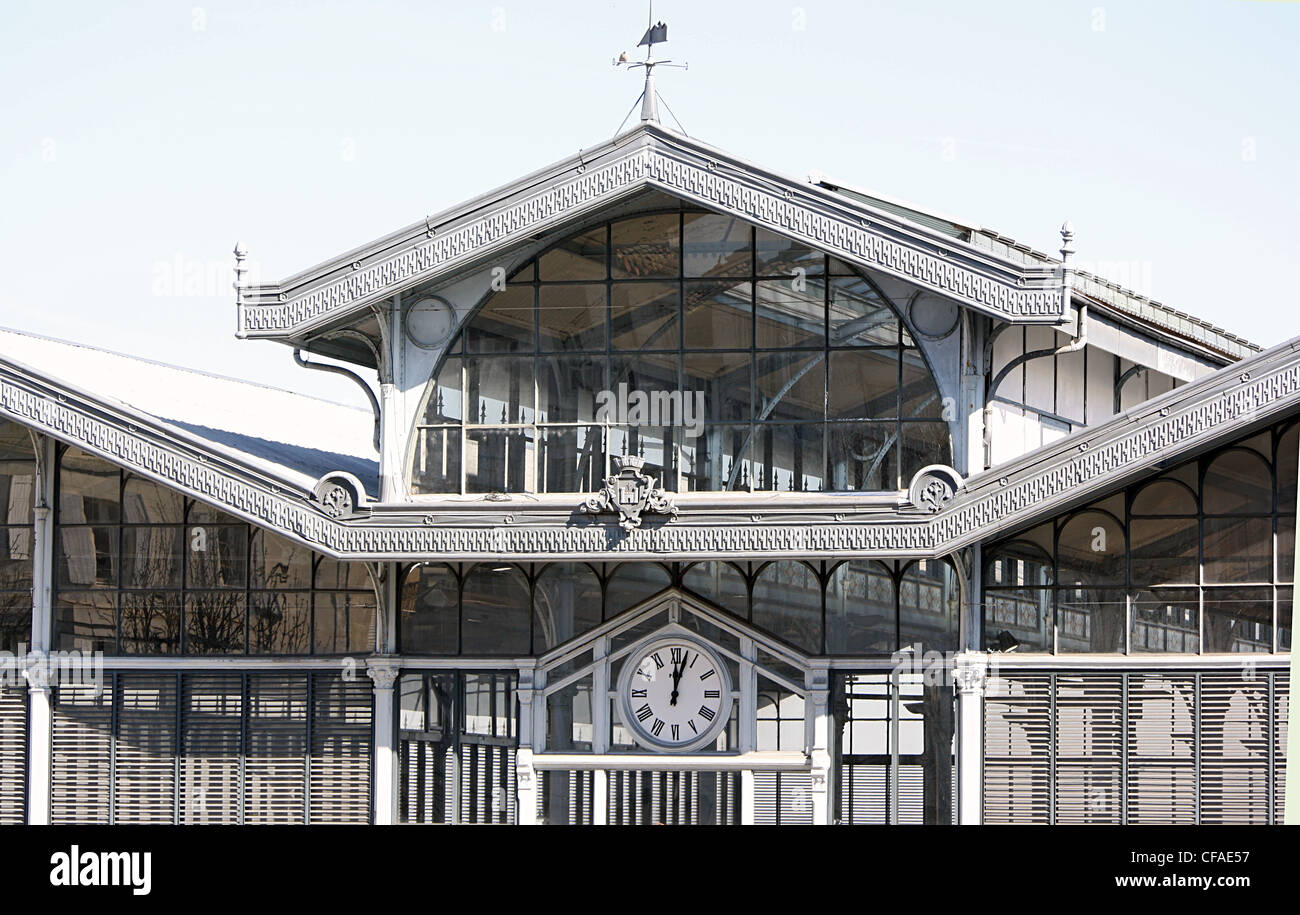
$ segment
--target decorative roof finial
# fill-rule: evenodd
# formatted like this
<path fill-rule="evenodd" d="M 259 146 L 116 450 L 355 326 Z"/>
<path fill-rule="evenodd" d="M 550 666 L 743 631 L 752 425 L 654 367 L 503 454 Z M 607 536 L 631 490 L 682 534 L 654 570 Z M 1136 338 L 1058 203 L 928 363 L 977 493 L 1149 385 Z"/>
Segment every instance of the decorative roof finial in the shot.
<path fill-rule="evenodd" d="M 687 64 L 674 64 L 669 60 L 655 60 L 653 56 L 653 45 L 667 41 L 667 25 L 661 21 L 656 23 L 653 19 L 653 5 L 651 1 L 647 29 L 637 46 L 647 46 L 645 61 L 631 61 L 626 51 L 622 52 L 618 59 L 613 62 L 615 66 L 625 66 L 630 69 L 641 67 L 645 69 L 645 83 L 643 91 L 638 100 L 641 104 L 641 121 L 659 124 L 658 104 L 659 100 L 654 81 L 654 67 L 659 66 L 670 66 L 685 69 L 689 68 Z"/>
<path fill-rule="evenodd" d="M 1060 250 L 1063 263 L 1068 262 L 1071 256 L 1075 251 L 1073 244 L 1075 234 L 1073 225 L 1071 221 L 1067 220 L 1061 226 L 1060 233 L 1062 240 L 1062 246 Z"/>

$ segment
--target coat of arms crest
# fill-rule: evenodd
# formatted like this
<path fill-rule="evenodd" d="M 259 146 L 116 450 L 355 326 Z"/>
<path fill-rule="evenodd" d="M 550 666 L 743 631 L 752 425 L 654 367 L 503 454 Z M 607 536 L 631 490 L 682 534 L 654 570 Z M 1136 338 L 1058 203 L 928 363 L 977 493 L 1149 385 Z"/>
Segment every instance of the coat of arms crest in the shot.
<path fill-rule="evenodd" d="M 619 516 L 619 526 L 627 532 L 641 526 L 643 513 L 665 514 L 675 517 L 678 511 L 669 494 L 661 488 L 658 480 L 643 472 L 644 459 L 634 456 L 615 456 L 614 460 L 616 472 L 607 478 L 603 489 L 586 500 L 581 507 L 582 512 L 594 514 L 615 513 Z"/>

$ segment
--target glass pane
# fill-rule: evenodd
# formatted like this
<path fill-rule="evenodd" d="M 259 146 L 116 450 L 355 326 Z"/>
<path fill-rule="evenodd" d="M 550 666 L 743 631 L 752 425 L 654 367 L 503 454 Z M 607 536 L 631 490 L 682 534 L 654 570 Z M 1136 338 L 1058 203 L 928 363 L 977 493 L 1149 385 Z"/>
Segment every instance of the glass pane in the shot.
<path fill-rule="evenodd" d="M 33 581 L 33 561 L 34 533 L 31 527 L 0 527 L 0 591 L 30 592 Z"/>
<path fill-rule="evenodd" d="M 522 492 L 531 490 L 534 486 L 536 470 L 535 466 L 534 431 L 531 427 L 515 428 L 466 430 L 466 491 L 470 493 L 505 492 Z"/>
<path fill-rule="evenodd" d="M 63 524 L 96 523 L 117 523 L 120 519 L 120 490 L 121 476 L 117 467 L 74 447 L 69 449 L 63 454 L 59 484 L 59 522 Z"/>
<path fill-rule="evenodd" d="M 125 592 L 121 599 L 121 654 L 177 654 L 180 648 L 181 592 Z"/>
<path fill-rule="evenodd" d="M 899 593 L 901 646 L 921 644 L 921 651 L 954 651 L 958 649 L 958 637 L 960 593 L 955 571 L 948 563 L 937 560 L 920 560 L 907 568 L 901 581 Z"/>
<path fill-rule="evenodd" d="M 178 526 L 132 527 L 122 528 L 123 572 L 122 587 L 131 588 L 168 589 L 181 587 L 182 569 L 182 528 Z"/>
<path fill-rule="evenodd" d="M 730 563 L 714 561 L 693 564 L 683 576 L 683 586 L 703 598 L 741 618 L 747 618 L 749 614 L 748 592 L 744 576 Z"/>
<path fill-rule="evenodd" d="M 1273 639 L 1273 597 L 1271 588 L 1215 588 L 1205 590 L 1205 650 L 1209 653 L 1234 652 L 1271 652 Z"/>
<path fill-rule="evenodd" d="M 245 652 L 246 594 L 235 591 L 188 592 L 185 599 L 186 653 L 191 655 L 240 654 Z"/>
<path fill-rule="evenodd" d="M 1058 584 L 1065 586 L 1081 585 L 1090 586 L 1111 584 L 1123 586 L 1126 582 L 1126 542 L 1122 526 L 1109 515 L 1094 511 L 1085 511 L 1071 518 L 1061 530 L 1058 543 Z"/>
<path fill-rule="evenodd" d="M 311 594 L 303 592 L 268 591 L 254 591 L 250 597 L 249 629 L 250 653 L 278 655 L 291 654 L 308 654 L 311 649 Z"/>
<path fill-rule="evenodd" d="M 421 428 L 417 432 L 413 471 L 413 486 L 418 493 L 459 493 L 461 489 L 461 453 L 462 431 L 458 428 Z"/>
<path fill-rule="evenodd" d="M 606 585 L 605 602 L 605 618 L 608 619 L 636 605 L 670 586 L 672 577 L 665 567 L 657 563 L 634 562 L 621 564 L 611 568 Z"/>
<path fill-rule="evenodd" d="M 250 553 L 251 557 L 250 582 L 253 589 L 306 589 L 311 587 L 313 554 L 306 547 L 267 531 L 254 529 Z"/>
<path fill-rule="evenodd" d="M 989 587 L 1039 587 L 1052 585 L 1053 563 L 1047 551 L 1034 542 L 1017 540 L 999 545 L 987 553 L 985 583 Z M 1050 544 L 1050 529 L 1046 533 Z"/>
<path fill-rule="evenodd" d="M 55 612 L 56 616 L 55 642 L 59 650 L 97 652 L 113 655 L 117 653 L 116 635 L 117 593 L 98 591 L 59 591 Z M 29 622 L 31 614 L 29 606 L 27 612 Z"/>
<path fill-rule="evenodd" d="M 1199 561 L 1198 556 L 1199 538 L 1196 518 L 1139 519 L 1130 521 L 1130 533 L 1132 540 L 1132 582 L 1139 586 L 1173 584 L 1197 584 Z"/>
<path fill-rule="evenodd" d="M 539 395 L 538 422 L 558 423 L 567 422 L 590 422 L 594 420 L 599 392 L 606 389 L 605 356 L 551 356 L 538 358 L 537 383 Z"/>
<path fill-rule="evenodd" d="M 547 696 L 547 749 L 553 751 L 590 752 L 593 732 L 592 685 L 591 677 L 585 677 Z M 553 780 L 548 786 L 553 796 L 559 787 Z M 552 803 L 559 807 L 558 801 L 552 797 Z"/>
<path fill-rule="evenodd" d="M 749 349 L 752 341 L 752 307 L 753 285 L 746 281 L 715 281 L 711 282 L 687 282 L 684 288 L 683 314 L 685 346 L 697 349 Z"/>
<path fill-rule="evenodd" d="M 901 382 L 901 393 L 902 415 L 909 418 L 942 419 L 944 414 L 944 408 L 939 391 L 920 352 L 914 349 L 904 349 L 902 353 Z"/>
<path fill-rule="evenodd" d="M 373 591 L 354 591 L 350 592 L 316 592 L 314 600 L 314 654 L 372 653 L 375 649 L 375 597 Z"/>
<path fill-rule="evenodd" d="M 538 462 L 540 476 L 537 483 L 537 491 L 545 493 L 573 492 L 594 492 L 600 488 L 606 475 L 603 430 L 597 426 L 547 426 L 538 430 L 540 436 Z"/>
<path fill-rule="evenodd" d="M 1280 515 L 1278 519 L 1277 539 L 1278 543 L 1278 581 L 1283 582 L 1294 581 L 1294 571 L 1296 524 L 1294 515 Z"/>
<path fill-rule="evenodd" d="M 122 520 L 129 523 L 178 524 L 183 522 L 184 499 L 181 494 L 164 486 L 128 474 L 123 490 Z"/>
<path fill-rule="evenodd" d="M 553 563 L 541 567 L 534 586 L 533 603 L 534 620 L 533 639 L 533 652 L 537 653 L 548 650 L 590 630 L 602 621 L 600 582 L 595 573 L 585 563 Z"/>
<path fill-rule="evenodd" d="M 527 284 L 510 285 L 490 297 L 466 326 L 466 350 L 471 353 L 531 353 L 535 350 L 534 307 L 534 287 Z"/>
<path fill-rule="evenodd" d="M 1142 488 L 1134 498 L 1132 508 L 1133 515 L 1195 515 L 1197 511 L 1195 496 L 1190 490 L 1176 481 L 1168 480 L 1156 480 Z"/>
<path fill-rule="evenodd" d="M 681 267 L 679 228 L 679 213 L 668 213 L 633 217 L 615 222 L 611 225 L 611 273 L 614 278 L 670 277 L 679 275 Z"/>
<path fill-rule="evenodd" d="M 827 446 L 828 472 L 833 491 L 871 491 L 894 490 L 899 488 L 897 459 L 898 451 L 897 425 L 893 423 L 830 423 L 827 427 Z"/>
<path fill-rule="evenodd" d="M 678 421 L 689 411 L 692 422 L 703 421 L 704 391 L 693 392 L 691 397 L 684 399 L 680 394 L 673 396 L 680 388 L 677 352 L 660 354 L 616 355 L 611 358 L 611 381 L 609 393 L 598 398 L 598 421 L 614 423 L 665 425 L 682 424 Z"/>
<path fill-rule="evenodd" d="M 538 259 L 539 277 L 543 282 L 596 279 L 603 280 L 606 276 L 606 228 L 603 224 L 587 231 L 567 238 Z"/>
<path fill-rule="evenodd" d="M 466 578 L 462 598 L 462 655 L 526 655 L 529 649 L 530 602 L 528 584 L 521 573 L 512 566 L 490 564 L 475 565 Z"/>
<path fill-rule="evenodd" d="M 863 350 L 834 351 L 830 355 L 830 377 L 828 395 L 828 416 L 833 419 L 854 418 L 891 418 L 899 415 L 899 375 L 898 352 L 894 350 Z"/>
<path fill-rule="evenodd" d="M 708 425 L 698 437 L 684 437 L 682 445 L 682 473 L 687 491 L 728 491 L 748 488 L 751 477 L 751 468 L 749 460 L 751 437 L 749 426 Z"/>
<path fill-rule="evenodd" d="M 902 461 L 899 486 L 904 487 L 910 484 L 913 477 L 922 467 L 932 464 L 953 465 L 949 428 L 945 422 L 902 422 L 900 426 L 902 437 L 901 445 Z"/>
<path fill-rule="evenodd" d="M 459 585 L 453 570 L 445 564 L 422 564 L 412 569 L 403 588 L 399 632 L 401 650 L 405 653 L 420 654 L 456 654 L 459 641 Z"/>
<path fill-rule="evenodd" d="M 822 632 L 821 586 L 816 574 L 804 563 L 791 561 L 769 563 L 759 575 L 754 584 L 751 622 L 781 639 L 807 652 L 816 654 L 821 652 Z"/>
<path fill-rule="evenodd" d="M 1300 426 L 1293 426 L 1279 437 L 1276 462 L 1277 482 L 1277 509 L 1282 516 L 1294 520 L 1297 512 L 1297 490 L 1298 470 L 1297 463 L 1300 458 Z"/>
<path fill-rule="evenodd" d="M 606 286 L 602 284 L 582 284 L 541 287 L 539 303 L 540 349 L 544 352 L 587 351 L 603 351 L 606 347 Z"/>
<path fill-rule="evenodd" d="M 1194 653 L 1199 652 L 1199 598 L 1196 589 L 1137 590 L 1132 605 L 1131 651 L 1135 653 L 1155 652 Z"/>
<path fill-rule="evenodd" d="M 372 588 L 372 582 L 364 563 L 339 561 L 328 558 L 321 558 L 317 565 L 315 577 L 315 587 L 319 589 L 340 590 L 366 590 Z"/>
<path fill-rule="evenodd" d="M 242 525 L 207 525 L 190 527 L 187 534 L 186 585 L 192 588 L 244 588 L 247 584 L 249 526 Z"/>
<path fill-rule="evenodd" d="M 819 284 L 811 284 L 801 277 L 795 277 L 788 280 L 761 282 L 757 284 L 755 299 L 755 320 L 756 344 L 759 349 L 768 348 L 804 347 L 822 348 L 825 340 L 825 319 L 824 288 Z"/>
<path fill-rule="evenodd" d="M 706 422 L 721 422 L 748 421 L 751 415 L 750 356 L 746 353 L 687 353 L 684 357 L 684 390 L 698 398 L 697 392 L 704 392 L 705 418 Z"/>
<path fill-rule="evenodd" d="M 815 492 L 824 490 L 823 461 L 823 443 L 824 427 L 821 423 L 807 424 L 780 424 L 766 423 L 756 427 L 754 442 L 751 451 L 753 468 L 753 486 L 754 490 Z"/>
<path fill-rule="evenodd" d="M 1243 582 L 1250 581 L 1267 582 L 1272 580 L 1272 520 L 1268 518 L 1222 518 L 1206 517 L 1204 521 L 1204 569 L 1206 582 Z"/>
<path fill-rule="evenodd" d="M 1207 514 L 1242 513 L 1266 513 L 1272 511 L 1273 480 L 1268 464 L 1256 454 L 1249 451 L 1233 449 L 1217 457 L 1206 470 L 1203 483 L 1204 510 Z"/>
<path fill-rule="evenodd" d="M 900 340 L 898 319 L 890 307 L 866 281 L 856 276 L 831 280 L 830 291 L 828 337 L 831 346 L 853 345 L 860 346 L 897 346 Z"/>
<path fill-rule="evenodd" d="M 1040 588 L 993 589 L 985 592 L 984 643 L 986 649 L 1005 651 L 1012 649 L 1022 652 L 1047 652 L 1052 650 L 1052 590 Z"/>
<path fill-rule="evenodd" d="M 786 353 L 762 353 L 758 355 L 755 364 L 757 395 L 754 407 L 757 420 L 788 420 L 797 421 L 820 420 L 823 415 L 825 399 L 825 355 L 820 352 L 790 352 Z"/>
<path fill-rule="evenodd" d="M 801 270 L 803 276 L 820 276 L 824 271 L 824 255 L 805 244 L 784 237 L 758 227 L 756 231 L 756 274 L 766 276 L 790 276 Z"/>
<path fill-rule="evenodd" d="M 515 705 L 514 692 L 514 675 L 502 673 L 465 673 L 464 677 L 465 717 L 464 725 L 465 733 L 506 738 L 514 736 Z"/>
<path fill-rule="evenodd" d="M 1292 625 L 1294 617 L 1293 599 L 1293 589 L 1289 587 L 1277 588 L 1277 606 L 1276 615 L 1278 632 L 1277 647 L 1278 652 L 1287 652 L 1292 650 Z"/>
<path fill-rule="evenodd" d="M 831 654 L 889 654 L 897 648 L 895 600 L 893 579 L 887 569 L 879 563 L 865 560 L 851 560 L 838 566 L 829 580 L 826 592 L 826 651 Z"/>
<path fill-rule="evenodd" d="M 711 213 L 686 213 L 683 217 L 684 247 L 683 270 L 685 276 L 749 276 L 752 268 L 750 256 L 750 225 L 730 216 Z"/>
<path fill-rule="evenodd" d="M 467 387 L 470 409 L 469 422 L 479 424 L 497 424 L 528 423 L 533 421 L 534 401 L 533 381 L 534 363 L 532 358 L 475 357 L 467 360 Z"/>
<path fill-rule="evenodd" d="M 612 348 L 616 351 L 675 350 L 680 347 L 680 287 L 675 283 L 621 283 L 612 285 L 610 315 Z"/>
<path fill-rule="evenodd" d="M 463 418 L 463 403 L 461 385 L 462 357 L 449 356 L 444 362 L 434 381 L 422 422 L 429 424 L 459 423 Z"/>
<path fill-rule="evenodd" d="M 1057 596 L 1058 651 L 1062 653 L 1079 652 L 1117 653 L 1123 651 L 1126 621 L 1126 592 L 1122 590 L 1088 587 L 1059 589 Z"/>

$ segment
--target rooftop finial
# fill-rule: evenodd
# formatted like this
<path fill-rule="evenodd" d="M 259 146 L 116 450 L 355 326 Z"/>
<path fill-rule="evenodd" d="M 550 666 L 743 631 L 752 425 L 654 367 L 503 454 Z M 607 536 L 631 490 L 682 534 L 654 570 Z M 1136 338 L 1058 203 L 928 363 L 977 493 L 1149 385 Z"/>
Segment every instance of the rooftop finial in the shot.
<path fill-rule="evenodd" d="M 1061 226 L 1060 233 L 1062 240 L 1062 246 L 1060 250 L 1063 263 L 1068 262 L 1071 256 L 1075 251 L 1073 244 L 1075 235 L 1073 223 L 1067 219 Z"/>
<path fill-rule="evenodd" d="M 645 68 L 645 85 L 640 97 L 642 122 L 659 123 L 658 103 L 659 99 L 654 82 L 654 67 L 666 65 L 685 69 L 689 66 L 685 64 L 674 64 L 669 60 L 655 60 L 653 56 L 653 45 L 667 41 L 667 25 L 661 21 L 656 23 L 653 18 L 653 5 L 651 1 L 649 10 L 647 30 L 638 44 L 647 48 L 645 61 L 631 61 L 625 50 L 613 64 L 626 66 L 630 69 L 640 67 Z"/>

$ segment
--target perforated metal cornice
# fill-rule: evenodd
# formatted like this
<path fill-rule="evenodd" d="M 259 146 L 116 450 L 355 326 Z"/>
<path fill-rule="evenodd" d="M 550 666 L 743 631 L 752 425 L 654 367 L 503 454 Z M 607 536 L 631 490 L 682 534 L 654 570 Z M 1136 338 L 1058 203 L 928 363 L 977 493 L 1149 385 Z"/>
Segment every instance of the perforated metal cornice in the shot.
<path fill-rule="evenodd" d="M 857 265 L 886 273 L 948 296 L 976 310 L 1013 323 L 1060 322 L 1067 308 L 1061 273 L 1056 267 L 1016 262 L 868 208 L 814 186 L 759 169 L 660 128 L 642 127 L 600 150 L 571 159 L 489 196 L 431 219 L 280 284 L 244 288 L 238 307 L 238 332 L 245 337 L 284 338 L 300 336 L 403 289 L 447 275 L 643 189 L 666 192 L 810 244 Z"/>

